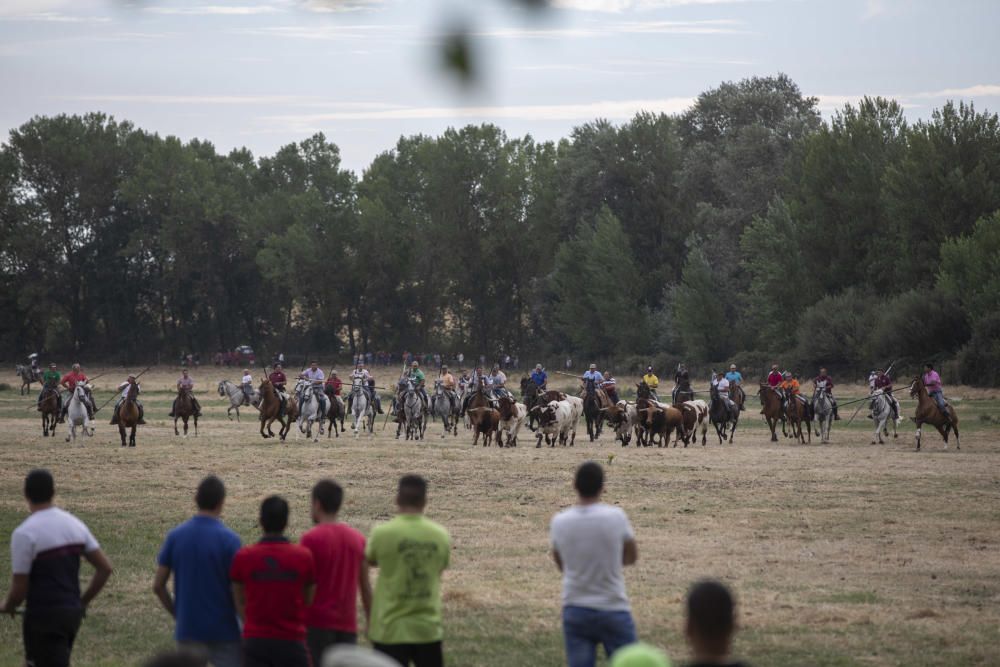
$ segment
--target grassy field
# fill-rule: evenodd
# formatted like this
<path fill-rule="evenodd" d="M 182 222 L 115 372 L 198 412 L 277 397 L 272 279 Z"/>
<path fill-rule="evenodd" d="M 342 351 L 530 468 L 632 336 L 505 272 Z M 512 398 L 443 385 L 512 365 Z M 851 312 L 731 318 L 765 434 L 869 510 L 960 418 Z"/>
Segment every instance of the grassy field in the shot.
<path fill-rule="evenodd" d="M 228 421 L 214 386 L 224 376 L 214 368 L 195 374 L 206 415 L 198 438 L 176 439 L 166 419 L 175 372 L 166 368 L 143 377 L 148 425 L 140 429 L 136 449 L 120 449 L 117 432 L 102 419 L 96 437 L 74 447 L 64 442 L 65 426 L 45 441 L 31 398 L 0 391 L 0 416 L 4 434 L 0 454 L 0 583 L 9 582 L 9 533 L 27 514 L 21 495 L 22 477 L 30 467 L 47 466 L 56 476 L 58 503 L 87 521 L 117 570 L 85 621 L 75 654 L 75 665 L 133 665 L 171 643 L 171 624 L 150 591 L 157 550 L 166 531 L 192 513 L 194 486 L 209 471 L 221 475 L 229 489 L 225 520 L 248 541 L 256 538 L 255 515 L 260 500 L 269 493 L 282 493 L 292 505 L 292 537 L 308 529 L 308 490 L 320 476 L 333 476 L 347 488 L 343 519 L 364 531 L 391 516 L 395 481 L 402 473 L 418 472 L 430 479 L 430 516 L 450 529 L 455 547 L 444 585 L 447 659 L 450 665 L 560 665 L 563 659 L 559 621 L 559 577 L 549 557 L 547 531 L 550 516 L 573 501 L 571 483 L 574 467 L 587 458 L 608 463 L 607 500 L 626 509 L 636 527 L 640 562 L 628 570 L 627 581 L 641 638 L 666 649 L 675 659 L 684 659 L 682 600 L 689 583 L 708 575 L 728 582 L 739 595 L 741 628 L 736 653 L 756 665 L 996 665 L 1000 632 L 1000 402 L 995 392 L 952 389 L 962 424 L 962 449 L 943 451 L 940 437 L 925 429 L 924 452 L 913 452 L 913 424 L 902 425 L 899 440 L 873 447 L 864 409 L 849 429 L 843 426 L 855 407 L 845 408 L 829 445 L 771 444 L 752 400 L 733 445 L 662 449 L 622 449 L 608 436 L 592 444 L 580 428 L 575 448 L 536 449 L 526 437 L 517 449 L 471 449 L 468 432 L 441 440 L 439 423 L 430 425 L 425 443 L 403 443 L 386 435 L 357 439 L 346 435 L 316 443 L 290 438 L 286 444 L 260 439 L 253 410 L 241 424 Z M 0 618 L 0 667 L 21 665 L 19 622 Z M 99 403 L 125 372 L 114 369 L 99 382 Z M 864 388 L 841 389 L 841 402 Z"/>

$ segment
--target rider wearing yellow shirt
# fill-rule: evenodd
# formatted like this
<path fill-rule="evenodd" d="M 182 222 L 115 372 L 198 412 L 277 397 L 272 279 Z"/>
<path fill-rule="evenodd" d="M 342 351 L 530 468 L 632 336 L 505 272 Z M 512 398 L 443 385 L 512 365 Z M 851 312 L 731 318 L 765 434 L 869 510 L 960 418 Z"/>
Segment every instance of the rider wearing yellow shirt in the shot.
<path fill-rule="evenodd" d="M 658 400 L 656 391 L 658 387 L 659 381 L 658 377 L 653 372 L 653 366 L 648 366 L 646 370 L 646 374 L 642 376 L 642 381 L 649 387 L 651 394 L 654 400 Z"/>

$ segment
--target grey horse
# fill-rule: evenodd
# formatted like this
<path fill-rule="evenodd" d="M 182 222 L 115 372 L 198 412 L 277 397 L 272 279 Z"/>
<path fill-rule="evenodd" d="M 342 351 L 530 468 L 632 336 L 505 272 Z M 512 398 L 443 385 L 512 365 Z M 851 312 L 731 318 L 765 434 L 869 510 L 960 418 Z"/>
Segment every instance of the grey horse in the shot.
<path fill-rule="evenodd" d="M 833 400 L 827 391 L 821 387 L 817 387 L 814 392 L 813 399 L 813 404 L 815 419 L 816 435 L 821 437 L 821 443 L 826 444 L 830 442 L 830 434 L 833 418 Z"/>
<path fill-rule="evenodd" d="M 441 436 L 443 439 L 450 431 L 457 437 L 457 426 L 459 419 L 459 407 L 461 403 L 457 402 L 454 408 L 445 391 L 441 380 L 435 380 L 434 385 L 434 391 L 431 401 L 431 413 L 432 417 L 440 417 L 444 427 Z"/>
<path fill-rule="evenodd" d="M 227 380 L 221 380 L 218 385 L 218 393 L 220 397 L 228 398 L 230 405 L 227 411 L 227 415 L 232 421 L 232 411 L 236 410 L 236 418 L 239 423 L 240 418 L 239 407 L 246 405 L 259 406 L 260 400 L 260 395 L 256 387 L 253 391 L 251 400 L 248 402 L 246 396 L 241 387 Z"/>
<path fill-rule="evenodd" d="M 892 418 L 892 398 L 880 389 L 874 392 L 871 397 L 871 401 L 872 417 L 875 425 L 875 429 L 871 444 L 884 444 L 882 437 L 883 432 L 888 437 L 888 424 L 892 424 L 893 437 L 898 439 L 898 434 L 896 430 L 897 421 Z"/>
<path fill-rule="evenodd" d="M 375 413 L 373 408 L 373 404 L 369 400 L 367 392 L 363 389 L 363 381 L 359 378 L 355 378 L 352 382 L 351 394 L 350 392 L 353 421 L 352 428 L 355 433 L 355 437 L 358 437 L 363 429 L 367 428 L 370 435 L 374 435 L 373 430 Z"/>
<path fill-rule="evenodd" d="M 424 406 L 422 400 L 415 390 L 412 381 L 407 381 L 405 390 L 402 397 L 402 411 L 403 421 L 398 424 L 396 438 L 398 439 L 405 423 L 406 440 L 418 440 L 423 438 L 425 425 L 424 418 Z"/>

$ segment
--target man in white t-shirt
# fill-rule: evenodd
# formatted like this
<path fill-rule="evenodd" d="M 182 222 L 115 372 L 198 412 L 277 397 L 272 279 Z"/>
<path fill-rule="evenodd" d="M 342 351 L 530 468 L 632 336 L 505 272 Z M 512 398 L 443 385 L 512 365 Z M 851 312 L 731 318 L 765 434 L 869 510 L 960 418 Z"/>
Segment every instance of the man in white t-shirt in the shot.
<path fill-rule="evenodd" d="M 73 515 L 53 505 L 54 483 L 51 473 L 43 468 L 30 471 L 25 480 L 24 492 L 31 514 L 13 531 L 11 539 L 12 567 L 11 587 L 0 609 L 0 613 L 13 614 L 22 601 L 27 601 L 22 625 L 26 665 L 69 666 L 73 644 L 87 606 L 99 594 L 112 572 L 111 565 L 87 527 Z M 79 572 L 81 554 L 96 570 L 85 593 L 80 595 Z"/>
<path fill-rule="evenodd" d="M 619 508 L 600 502 L 604 487 L 604 473 L 600 465 L 588 460 L 577 469 L 574 485 L 579 497 L 577 504 L 555 515 L 551 521 L 550 533 L 555 563 L 563 575 L 562 599 L 564 640 L 569 667 L 593 667 L 596 661 L 597 645 L 603 645 L 608 658 L 619 648 L 637 641 L 624 579 L 622 567 L 636 563 L 638 555 L 634 532 L 625 512 Z"/>

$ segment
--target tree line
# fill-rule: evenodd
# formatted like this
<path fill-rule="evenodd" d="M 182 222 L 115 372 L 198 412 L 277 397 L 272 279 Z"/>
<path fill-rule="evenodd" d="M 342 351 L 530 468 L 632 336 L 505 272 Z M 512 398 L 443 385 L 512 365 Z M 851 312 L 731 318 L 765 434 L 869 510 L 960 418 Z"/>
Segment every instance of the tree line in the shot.
<path fill-rule="evenodd" d="M 256 349 L 354 353 L 386 349 L 460 350 L 472 354 L 613 359 L 622 371 L 647 363 L 738 363 L 754 370 L 775 359 L 790 367 L 866 368 L 891 359 L 944 362 L 953 379 L 982 384 L 1000 384 L 1000 126 L 997 115 L 950 103 L 912 124 L 896 101 L 868 97 L 823 119 L 812 99 L 784 74 L 720 84 L 679 115 L 640 113 L 622 126 L 599 120 L 579 126 L 558 143 L 508 136 L 494 124 L 470 125 L 435 136 L 409 135 L 378 156 L 360 176 L 342 167 L 338 147 L 320 133 L 259 159 L 243 148 L 222 155 L 207 141 L 160 136 L 101 113 L 33 118 L 12 132 L 0 150 L 0 323 L 0 344 L 10 358 L 34 350 L 125 360 L 196 350 L 205 354 L 247 343 Z"/>

